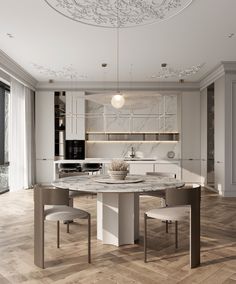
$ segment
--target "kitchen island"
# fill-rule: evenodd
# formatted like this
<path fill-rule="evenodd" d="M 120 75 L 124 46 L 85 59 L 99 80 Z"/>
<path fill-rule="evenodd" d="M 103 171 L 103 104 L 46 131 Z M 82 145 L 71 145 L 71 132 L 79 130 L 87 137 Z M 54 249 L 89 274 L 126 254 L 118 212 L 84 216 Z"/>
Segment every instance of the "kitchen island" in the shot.
<path fill-rule="evenodd" d="M 144 174 L 147 172 L 166 172 L 175 173 L 177 178 L 181 180 L 181 164 L 180 160 L 176 159 L 161 160 L 149 158 L 138 158 L 130 159 L 132 158 L 126 159 L 124 158 L 129 165 L 129 170 L 130 174 Z M 58 178 L 59 178 L 59 171 L 61 164 L 73 164 L 94 163 L 100 163 L 102 164 L 102 168 L 101 173 L 106 174 L 110 163 L 116 158 L 87 158 L 83 160 L 66 160 L 66 159 L 54 161 L 54 180 Z M 121 159 L 123 158 L 118 158 Z"/>

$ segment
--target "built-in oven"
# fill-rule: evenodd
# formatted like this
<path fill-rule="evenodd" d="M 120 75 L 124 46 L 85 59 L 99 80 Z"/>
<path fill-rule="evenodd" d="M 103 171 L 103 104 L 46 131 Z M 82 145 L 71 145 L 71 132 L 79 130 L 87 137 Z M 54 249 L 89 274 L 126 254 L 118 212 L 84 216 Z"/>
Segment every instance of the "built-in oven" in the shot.
<path fill-rule="evenodd" d="M 81 160 L 85 159 L 85 140 L 66 140 L 66 152 L 65 159 L 78 160 L 76 159 Z"/>

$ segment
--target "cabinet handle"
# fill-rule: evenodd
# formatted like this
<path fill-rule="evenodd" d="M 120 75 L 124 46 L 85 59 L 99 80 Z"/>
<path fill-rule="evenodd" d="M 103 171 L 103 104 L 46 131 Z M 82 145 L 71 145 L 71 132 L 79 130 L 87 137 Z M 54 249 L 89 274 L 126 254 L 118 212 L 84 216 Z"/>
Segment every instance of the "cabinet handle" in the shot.
<path fill-rule="evenodd" d="M 192 161 L 194 159 L 192 158 L 187 159 Z"/>
<path fill-rule="evenodd" d="M 45 158 L 41 159 L 44 160 L 48 160 Z"/>
<path fill-rule="evenodd" d="M 218 163 L 222 163 L 219 161 L 215 162 Z"/>

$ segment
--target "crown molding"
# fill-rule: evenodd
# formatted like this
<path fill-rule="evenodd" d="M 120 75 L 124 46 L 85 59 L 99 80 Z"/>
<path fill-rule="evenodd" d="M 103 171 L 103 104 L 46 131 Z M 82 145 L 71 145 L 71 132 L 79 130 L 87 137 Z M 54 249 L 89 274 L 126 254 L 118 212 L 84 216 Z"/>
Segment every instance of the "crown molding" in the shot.
<path fill-rule="evenodd" d="M 236 62 L 234 61 L 222 61 L 221 63 L 224 69 L 225 73 L 236 73 Z"/>
<path fill-rule="evenodd" d="M 66 81 L 64 82 L 55 82 L 51 83 L 47 82 L 38 82 L 37 87 L 36 85 L 36 90 L 49 90 L 47 91 L 56 90 L 74 90 L 91 92 L 110 91 L 117 91 L 117 82 L 86 82 L 74 81 L 75 82 Z M 124 91 L 132 90 L 137 91 L 137 90 L 150 91 L 199 91 L 199 82 L 186 82 L 182 83 L 176 82 L 131 82 L 133 83 L 127 82 L 119 82 L 119 90 Z"/>
<path fill-rule="evenodd" d="M 24 85 L 32 89 L 35 89 L 37 82 L 37 80 L 26 71 L 17 63 L 12 59 L 5 53 L 1 50 L 0 51 L 0 70 L 1 70 L 5 73 L 12 78 L 16 79 Z"/>
<path fill-rule="evenodd" d="M 216 67 L 200 80 L 200 91 L 201 91 L 210 85 L 218 79 L 223 76 L 225 72 L 224 68 L 225 67 L 221 64 Z"/>
<path fill-rule="evenodd" d="M 236 73 L 236 62 L 234 61 L 222 61 L 219 65 L 200 80 L 200 91 L 207 87 L 218 79 L 226 74 L 232 73 Z"/>

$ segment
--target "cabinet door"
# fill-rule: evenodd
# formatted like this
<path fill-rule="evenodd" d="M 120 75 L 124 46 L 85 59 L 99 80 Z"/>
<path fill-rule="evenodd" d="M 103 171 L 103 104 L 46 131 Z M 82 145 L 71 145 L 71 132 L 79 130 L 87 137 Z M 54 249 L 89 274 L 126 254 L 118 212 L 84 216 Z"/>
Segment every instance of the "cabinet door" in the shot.
<path fill-rule="evenodd" d="M 200 92 L 193 92 L 191 93 L 182 93 L 182 107 L 181 111 L 182 115 L 181 120 L 182 154 L 182 159 L 200 159 L 200 141 L 201 143 L 200 136 L 201 138 L 200 131 Z"/>
<path fill-rule="evenodd" d="M 176 178 L 179 179 L 181 178 L 180 171 L 180 166 L 178 164 L 170 163 L 161 163 L 159 164 L 155 164 L 155 172 L 161 172 L 172 173 L 176 174 Z"/>
<path fill-rule="evenodd" d="M 52 160 L 36 160 L 36 183 L 50 183 L 53 181 L 54 173 L 54 161 Z"/>
<path fill-rule="evenodd" d="M 184 182 L 195 183 L 200 183 L 201 181 L 201 161 L 199 160 L 182 160 L 182 179 Z"/>
<path fill-rule="evenodd" d="M 153 172 L 154 170 L 154 164 L 150 163 L 138 163 L 140 164 L 132 163 L 134 164 L 130 164 L 129 169 L 130 174 L 138 174 L 145 175 L 147 171 L 148 172 Z"/>
<path fill-rule="evenodd" d="M 35 104 L 35 119 L 36 139 L 36 159 L 54 159 L 54 92 L 41 91 L 36 93 Z"/>
<path fill-rule="evenodd" d="M 85 138 L 85 102 L 84 93 L 78 92 L 79 93 L 71 92 L 67 92 L 66 95 L 66 139 L 69 140 L 84 140 Z"/>

